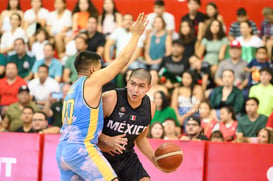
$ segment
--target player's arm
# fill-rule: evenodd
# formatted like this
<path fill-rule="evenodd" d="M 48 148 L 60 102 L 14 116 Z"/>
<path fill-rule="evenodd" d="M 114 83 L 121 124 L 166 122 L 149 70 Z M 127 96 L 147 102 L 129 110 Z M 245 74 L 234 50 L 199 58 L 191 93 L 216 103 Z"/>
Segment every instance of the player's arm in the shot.
<path fill-rule="evenodd" d="M 92 74 L 92 77 L 96 80 L 101 80 L 99 81 L 95 81 L 99 84 L 102 84 L 99 86 L 102 86 L 114 78 L 129 62 L 135 51 L 138 41 L 140 37 L 144 31 L 147 24 L 146 17 L 145 15 L 144 17 L 144 13 L 140 13 L 137 19 L 137 20 L 131 28 L 131 31 L 132 35 L 130 39 L 128 44 L 126 46 L 119 54 L 117 58 L 109 65 L 105 68 Z"/>

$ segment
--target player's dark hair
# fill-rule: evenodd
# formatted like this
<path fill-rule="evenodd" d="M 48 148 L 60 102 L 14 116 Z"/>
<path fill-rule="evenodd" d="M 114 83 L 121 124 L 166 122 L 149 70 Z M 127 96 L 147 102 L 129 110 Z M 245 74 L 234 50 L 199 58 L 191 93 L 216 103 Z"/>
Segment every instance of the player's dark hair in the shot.
<path fill-rule="evenodd" d="M 226 37 L 223 27 L 222 23 L 218 20 L 216 19 L 215 19 L 211 21 L 208 26 L 205 32 L 205 36 L 204 37 L 208 40 L 213 40 L 213 35 L 211 31 L 211 29 L 212 23 L 216 21 L 217 23 L 218 21 L 219 26 L 219 30 L 217 34 L 217 40 L 220 40 L 224 38 L 225 37 Z"/>
<path fill-rule="evenodd" d="M 163 110 L 169 106 L 169 102 L 168 98 L 163 91 L 158 91 L 154 94 L 155 96 L 158 92 L 160 94 L 162 101 L 161 110 Z"/>
<path fill-rule="evenodd" d="M 257 105 L 259 105 L 259 100 L 257 98 L 253 97 L 250 97 L 246 99 L 245 103 L 246 103 L 251 100 L 254 100 L 252 101 L 256 102 Z"/>
<path fill-rule="evenodd" d="M 267 54 L 267 48 L 264 46 L 260 46 L 262 47 L 258 47 L 256 50 L 256 54 L 260 49 L 264 49 L 266 52 Z"/>
<path fill-rule="evenodd" d="M 38 113 L 43 115 L 45 120 L 47 120 L 47 116 L 45 112 L 41 111 L 36 111 L 35 114 Z"/>
<path fill-rule="evenodd" d="M 154 5 L 159 6 L 164 6 L 165 4 L 166 3 L 162 0 L 156 0 L 154 3 Z"/>
<path fill-rule="evenodd" d="M 79 72 L 85 72 L 89 71 L 89 69 L 91 65 L 95 65 L 99 63 L 101 58 L 97 53 L 89 51 L 83 51 L 78 54 L 75 59 L 74 65 L 79 75 Z"/>
<path fill-rule="evenodd" d="M 38 69 L 43 68 L 44 68 L 48 71 L 46 72 L 49 72 L 49 67 L 45 64 L 41 64 L 38 68 Z"/>
<path fill-rule="evenodd" d="M 247 12 L 245 8 L 239 8 L 237 11 L 237 16 L 247 16 Z"/>
<path fill-rule="evenodd" d="M 130 75 L 129 77 L 129 81 L 132 77 L 142 78 L 140 79 L 146 79 L 148 82 L 148 86 L 149 84 L 150 86 L 152 77 L 149 71 L 145 69 L 141 68 L 136 68 L 138 69 L 134 69 Z"/>
<path fill-rule="evenodd" d="M 30 109 L 34 115 L 35 110 L 34 112 L 34 109 L 30 106 L 26 106 L 23 108 L 23 112 L 25 109 Z"/>

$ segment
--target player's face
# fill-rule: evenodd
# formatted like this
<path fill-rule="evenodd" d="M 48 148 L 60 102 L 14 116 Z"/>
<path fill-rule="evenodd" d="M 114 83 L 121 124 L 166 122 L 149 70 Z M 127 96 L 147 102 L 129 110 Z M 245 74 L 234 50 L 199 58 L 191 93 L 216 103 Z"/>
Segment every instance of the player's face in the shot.
<path fill-rule="evenodd" d="M 128 83 L 127 87 L 128 95 L 129 99 L 133 102 L 138 102 L 142 100 L 142 99 L 146 94 L 149 91 L 150 87 L 148 84 L 148 80 L 135 77 L 131 77 L 131 78 Z"/>
<path fill-rule="evenodd" d="M 265 144 L 269 142 L 268 132 L 265 130 L 263 129 L 259 131 L 257 138 L 258 143 L 263 144 Z"/>
<path fill-rule="evenodd" d="M 22 114 L 22 118 L 21 118 L 24 124 L 25 123 L 31 123 L 32 119 L 33 113 L 31 109 L 26 108 L 26 109 L 23 110 Z"/>
<path fill-rule="evenodd" d="M 209 116 L 210 114 L 210 109 L 208 104 L 206 103 L 201 103 L 200 106 L 199 110 L 200 116 L 201 118 L 205 118 Z"/>
<path fill-rule="evenodd" d="M 154 102 L 157 109 L 159 108 L 160 109 L 162 105 L 162 101 L 163 103 L 162 98 L 160 93 L 156 93 L 154 96 Z"/>
<path fill-rule="evenodd" d="M 153 139 L 154 138 L 160 139 L 163 135 L 163 129 L 161 125 L 159 124 L 161 123 L 156 123 L 156 125 L 155 123 L 151 129 L 151 133 Z"/>
<path fill-rule="evenodd" d="M 196 121 L 192 120 L 188 120 L 186 126 L 186 130 L 188 135 L 199 135 L 201 130 L 201 127 Z"/>
<path fill-rule="evenodd" d="M 258 107 L 257 103 L 253 100 L 248 100 L 246 103 L 246 112 L 249 114 L 253 114 L 257 112 L 258 108 Z"/>
<path fill-rule="evenodd" d="M 260 60 L 261 61 L 265 61 L 267 57 L 267 54 L 265 49 L 259 49 L 256 54 L 256 57 L 258 61 Z"/>

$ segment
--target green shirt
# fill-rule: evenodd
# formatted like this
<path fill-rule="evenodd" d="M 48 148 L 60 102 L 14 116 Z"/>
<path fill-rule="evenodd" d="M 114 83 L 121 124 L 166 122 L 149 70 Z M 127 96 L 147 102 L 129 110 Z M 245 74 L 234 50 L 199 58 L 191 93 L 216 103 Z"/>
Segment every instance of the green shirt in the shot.
<path fill-rule="evenodd" d="M 71 71 L 70 74 L 70 80 L 71 82 L 75 82 L 77 80 L 78 76 L 76 69 L 74 65 L 75 60 L 76 56 L 76 53 L 75 55 L 68 57 L 68 58 L 65 65 L 65 69 L 69 69 Z"/>
<path fill-rule="evenodd" d="M 152 123 L 157 122 L 163 123 L 167 118 L 171 118 L 175 120 L 176 121 L 176 125 L 178 126 L 180 125 L 177 119 L 176 113 L 175 112 L 173 108 L 169 107 L 168 107 L 163 110 L 156 110 L 153 118 L 150 124 L 154 124 Z"/>
<path fill-rule="evenodd" d="M 62 126 L 62 112 L 63 100 L 59 100 L 61 101 L 56 102 L 51 105 L 51 110 L 53 111 L 52 124 L 50 125 L 54 126 L 57 126 L 61 128 Z"/>
<path fill-rule="evenodd" d="M 21 59 L 15 54 L 16 55 L 12 55 L 7 58 L 7 61 L 10 62 L 15 62 L 17 64 L 18 70 L 18 75 L 23 78 L 24 78 L 30 74 L 28 73 L 30 73 L 35 62 L 35 58 L 28 55 L 27 54 Z"/>
<path fill-rule="evenodd" d="M 244 137 L 256 137 L 257 131 L 258 131 L 266 126 L 267 121 L 268 117 L 265 116 L 260 114 L 259 116 L 254 122 L 250 121 L 248 115 L 245 115 L 238 120 L 237 132 L 239 133 L 243 133 Z"/>
<path fill-rule="evenodd" d="M 23 125 L 23 123 L 21 119 L 21 115 L 22 111 L 20 108 L 18 101 L 17 103 L 11 104 L 8 108 L 5 118 L 9 120 L 9 131 L 13 132 L 15 131 Z M 35 110 L 33 111 L 38 111 L 39 109 L 37 105 L 33 102 L 32 101 L 26 106 L 30 106 Z"/>
<path fill-rule="evenodd" d="M 0 53 L 0 66 L 6 66 L 6 59 L 4 55 Z M 0 74 L 0 78 L 3 78 L 4 76 L 4 72 L 1 76 Z"/>
<path fill-rule="evenodd" d="M 252 86 L 249 93 L 249 97 L 254 97 L 258 99 L 259 101 L 259 107 L 258 112 L 259 114 L 263 114 L 267 116 L 268 116 L 272 113 L 273 109 L 273 87 L 271 83 L 269 86 L 265 87 L 260 84 L 257 85 L 253 86 Z"/>

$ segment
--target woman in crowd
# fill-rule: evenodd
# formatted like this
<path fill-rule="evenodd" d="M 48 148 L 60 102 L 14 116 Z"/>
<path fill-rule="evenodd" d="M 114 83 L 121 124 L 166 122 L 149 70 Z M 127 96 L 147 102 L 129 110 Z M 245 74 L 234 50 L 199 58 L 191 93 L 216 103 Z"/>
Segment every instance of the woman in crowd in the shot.
<path fill-rule="evenodd" d="M 207 2 L 206 9 L 206 17 L 204 25 L 204 33 L 205 31 L 206 30 L 208 26 L 211 21 L 216 19 L 220 21 L 222 23 L 224 31 L 226 30 L 225 24 L 224 21 L 223 16 L 219 14 L 219 11 L 217 5 L 213 2 L 209 2 L 208 4 Z"/>
<path fill-rule="evenodd" d="M 45 44 L 48 43 L 49 39 L 49 34 L 45 28 L 42 28 L 38 30 L 36 34 L 36 43 L 35 41 L 32 45 L 31 53 L 32 51 L 33 56 L 37 57 L 36 58 L 36 60 L 40 60 L 44 58 L 44 51 L 43 49 Z"/>
<path fill-rule="evenodd" d="M 164 130 L 163 125 L 159 122 L 154 122 L 149 128 L 149 132 L 147 136 L 149 138 L 159 139 L 163 139 L 164 135 Z"/>
<path fill-rule="evenodd" d="M 208 138 L 210 138 L 212 133 L 212 130 L 217 123 L 217 121 L 214 117 L 213 111 L 210 104 L 207 102 L 203 102 L 200 104 L 199 111 L 201 122 L 201 126 L 202 126 L 204 131 L 204 135 Z"/>
<path fill-rule="evenodd" d="M 168 89 L 164 86 L 160 84 L 159 80 L 159 76 L 157 71 L 155 70 L 150 70 L 150 73 L 152 77 L 151 83 L 151 87 L 147 94 L 150 98 L 152 100 L 154 100 L 154 96 L 156 92 L 161 91 L 167 96 L 168 96 Z"/>
<path fill-rule="evenodd" d="M 261 129 L 258 133 L 257 138 L 257 143 L 263 144 L 267 143 L 272 144 L 273 142 L 273 134 L 272 130 L 271 130 L 267 128 L 265 128 Z"/>

